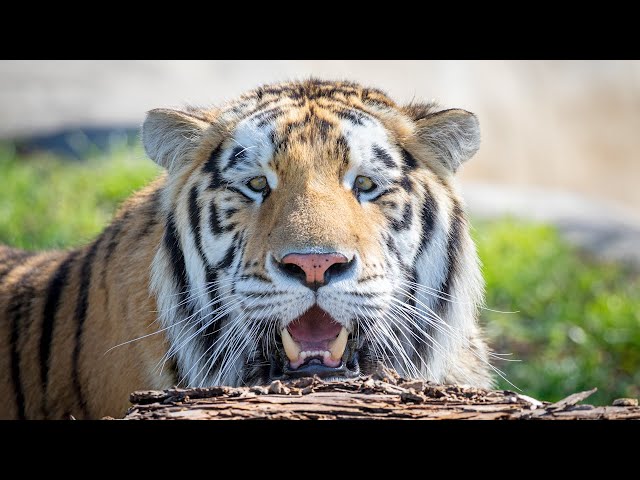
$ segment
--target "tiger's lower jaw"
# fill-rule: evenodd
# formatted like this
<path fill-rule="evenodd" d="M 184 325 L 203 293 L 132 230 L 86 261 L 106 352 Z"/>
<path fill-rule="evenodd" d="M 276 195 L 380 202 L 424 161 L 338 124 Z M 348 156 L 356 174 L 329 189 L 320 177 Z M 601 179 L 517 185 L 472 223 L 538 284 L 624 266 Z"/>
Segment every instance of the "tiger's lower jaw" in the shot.
<path fill-rule="evenodd" d="M 304 377 L 310 377 L 317 376 L 324 379 L 339 380 L 359 377 L 361 374 L 358 351 L 355 346 L 354 342 L 350 342 L 350 345 L 346 349 L 340 364 L 334 367 L 325 365 L 320 358 L 313 358 L 296 368 L 292 368 L 291 361 L 279 350 L 271 356 L 270 374 L 270 380 L 287 380 Z"/>

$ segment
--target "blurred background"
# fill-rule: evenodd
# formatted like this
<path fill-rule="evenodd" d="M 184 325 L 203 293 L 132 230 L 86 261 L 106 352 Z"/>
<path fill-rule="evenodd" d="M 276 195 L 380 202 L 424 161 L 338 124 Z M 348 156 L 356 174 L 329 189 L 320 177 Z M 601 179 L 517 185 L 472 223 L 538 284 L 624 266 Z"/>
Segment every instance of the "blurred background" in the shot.
<path fill-rule="evenodd" d="M 517 313 L 483 311 L 482 319 L 495 350 L 513 361 L 495 362 L 509 380 L 525 393 L 544 400 L 554 401 L 575 391 L 598 387 L 595 403 L 609 403 L 617 397 L 640 397 L 640 98 L 640 62 L 634 61 L 0 61 L 0 242 L 28 249 L 71 247 L 88 241 L 104 227 L 121 201 L 159 173 L 139 145 L 138 130 L 147 109 L 188 104 L 207 106 L 222 102 L 262 83 L 313 76 L 328 79 L 345 78 L 383 89 L 400 104 L 414 99 L 437 100 L 444 108 L 462 107 L 479 115 L 483 143 L 478 154 L 460 170 L 459 178 L 472 220 L 487 283 L 487 308 Z M 506 381 L 499 386 L 514 389 Z"/>

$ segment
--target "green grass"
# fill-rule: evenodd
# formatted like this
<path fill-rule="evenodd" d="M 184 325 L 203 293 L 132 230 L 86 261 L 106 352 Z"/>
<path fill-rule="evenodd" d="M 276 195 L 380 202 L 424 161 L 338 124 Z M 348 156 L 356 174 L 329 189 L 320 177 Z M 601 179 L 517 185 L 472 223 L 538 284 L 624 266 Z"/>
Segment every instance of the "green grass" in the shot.
<path fill-rule="evenodd" d="M 474 236 L 477 241 L 487 283 L 487 308 L 519 312 L 514 314 L 483 311 L 482 317 L 495 352 L 512 354 L 519 362 L 496 361 L 495 365 L 505 371 L 508 378 L 525 393 L 546 400 L 557 400 L 571 393 L 597 386 L 599 391 L 592 401 L 603 404 L 622 396 L 640 397 L 640 276 L 618 265 L 596 262 L 566 245 L 553 228 L 506 219 L 492 222 L 475 222 Z M 39 249 L 72 246 L 85 243 L 102 230 L 122 200 L 156 176 L 160 170 L 138 149 L 118 148 L 107 157 L 99 155 L 85 162 L 65 161 L 45 155 L 18 157 L 10 146 L 1 146 L 0 151 L 0 242 L 28 249 Z M 500 387 L 514 389 L 508 383 L 501 381 Z"/>
<path fill-rule="evenodd" d="M 526 393 L 552 402 L 577 391 L 598 387 L 599 391 L 592 399 L 596 403 L 610 403 L 613 399 L 624 396 L 639 397 L 640 391 L 640 274 L 629 271 L 620 265 L 598 262 L 576 251 L 564 242 L 551 226 L 530 224 L 507 219 L 497 222 L 476 222 L 474 233 L 484 267 L 484 274 L 487 284 L 487 308 L 514 311 L 519 313 L 497 313 L 485 310 L 482 315 L 494 349 L 500 353 L 512 353 L 520 362 L 494 362 L 507 373 L 507 378 Z M 506 382 L 500 381 L 500 387 L 513 389 Z"/>
<path fill-rule="evenodd" d="M 17 157 L 12 146 L 4 145 L 0 147 L 0 242 L 25 249 L 38 249 L 64 247 L 85 243 L 101 231 L 111 218 L 117 206 L 134 191 L 147 183 L 159 173 L 159 169 L 153 162 L 146 158 L 142 149 L 116 148 L 109 156 L 107 162 L 105 157 L 97 155 L 86 161 L 66 161 L 47 155 L 38 155 L 26 157 Z"/>

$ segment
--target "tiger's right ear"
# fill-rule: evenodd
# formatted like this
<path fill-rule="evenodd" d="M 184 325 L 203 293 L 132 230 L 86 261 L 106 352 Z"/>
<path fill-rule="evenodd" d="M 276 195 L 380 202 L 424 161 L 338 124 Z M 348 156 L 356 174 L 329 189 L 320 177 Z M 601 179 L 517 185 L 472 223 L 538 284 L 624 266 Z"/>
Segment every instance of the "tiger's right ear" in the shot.
<path fill-rule="evenodd" d="M 190 112 L 162 108 L 152 110 L 148 112 L 142 127 L 142 141 L 147 155 L 158 164 L 171 172 L 177 170 L 191 158 L 190 153 L 199 145 L 199 141 L 204 131 L 212 125 L 202 117 L 198 115 L 196 111 Z"/>

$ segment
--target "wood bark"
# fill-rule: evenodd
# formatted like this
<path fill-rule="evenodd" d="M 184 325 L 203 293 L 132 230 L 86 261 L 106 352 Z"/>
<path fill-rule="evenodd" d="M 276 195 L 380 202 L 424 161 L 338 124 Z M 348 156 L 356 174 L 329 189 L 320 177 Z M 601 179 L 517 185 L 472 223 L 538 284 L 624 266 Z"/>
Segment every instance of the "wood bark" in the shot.
<path fill-rule="evenodd" d="M 596 406 L 579 404 L 597 390 L 576 393 L 556 403 L 544 402 L 508 390 L 488 390 L 451 385 L 438 385 L 418 380 L 405 379 L 390 371 L 384 370 L 363 379 L 329 382 L 317 378 L 304 378 L 285 383 L 277 381 L 265 386 L 235 388 L 219 387 L 133 392 L 130 398 L 133 405 L 123 419 L 130 420 L 158 419 L 201 420 L 232 419 L 416 419 L 547 420 L 640 419 L 640 408 L 635 399 L 617 399 L 612 406 Z"/>

